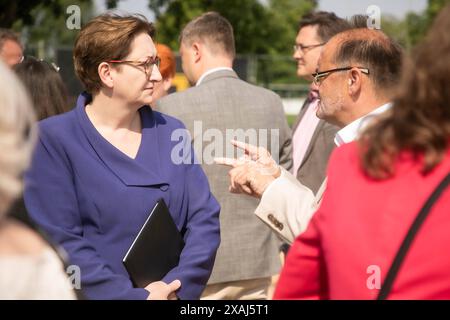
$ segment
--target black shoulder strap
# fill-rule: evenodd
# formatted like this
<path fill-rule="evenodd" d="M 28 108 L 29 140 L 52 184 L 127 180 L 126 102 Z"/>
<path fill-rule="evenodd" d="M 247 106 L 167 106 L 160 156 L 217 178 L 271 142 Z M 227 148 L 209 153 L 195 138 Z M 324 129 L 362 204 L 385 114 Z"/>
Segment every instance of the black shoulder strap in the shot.
<path fill-rule="evenodd" d="M 377 299 L 379 300 L 383 300 L 387 298 L 392 288 L 395 279 L 401 266 L 404 259 L 417 233 L 423 223 L 431 210 L 433 206 L 450 183 L 450 172 L 441 182 L 436 188 L 428 199 L 425 204 L 420 211 L 417 216 L 410 228 L 390 268 L 388 272 L 385 280 L 382 286 Z"/>

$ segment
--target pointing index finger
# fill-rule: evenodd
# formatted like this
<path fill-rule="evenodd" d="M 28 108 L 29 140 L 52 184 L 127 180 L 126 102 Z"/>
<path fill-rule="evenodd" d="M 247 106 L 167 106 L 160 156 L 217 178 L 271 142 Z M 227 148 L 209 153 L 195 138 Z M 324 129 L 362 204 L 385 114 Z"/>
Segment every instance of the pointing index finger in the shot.
<path fill-rule="evenodd" d="M 251 156 L 257 156 L 259 152 L 258 147 L 253 145 L 249 144 L 239 141 L 235 140 L 231 140 L 231 144 L 232 144 L 236 147 L 241 149 L 245 151 L 245 153 L 250 155 Z"/>
<path fill-rule="evenodd" d="M 228 166 L 235 167 L 238 165 L 238 161 L 236 159 L 230 158 L 218 157 L 213 159 L 216 164 Z"/>

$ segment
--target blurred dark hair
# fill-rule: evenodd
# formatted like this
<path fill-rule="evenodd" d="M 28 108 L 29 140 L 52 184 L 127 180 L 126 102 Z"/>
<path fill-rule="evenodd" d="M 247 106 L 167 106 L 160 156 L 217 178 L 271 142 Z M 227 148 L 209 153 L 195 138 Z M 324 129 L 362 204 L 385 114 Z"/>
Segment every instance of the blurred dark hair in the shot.
<path fill-rule="evenodd" d="M 367 28 L 367 21 L 369 18 L 369 16 L 367 15 L 360 14 L 356 14 L 351 17 L 350 16 L 349 22 L 352 28 Z"/>
<path fill-rule="evenodd" d="M 398 95 L 394 100 L 394 105 L 391 112 L 368 128 L 362 136 L 360 143 L 363 167 L 370 176 L 377 178 L 387 178 L 395 173 L 394 163 L 403 151 L 412 152 L 416 159 L 422 163 L 422 172 L 426 173 L 431 171 L 443 158 L 449 148 L 450 138 L 450 21 L 450 4 L 441 10 L 423 42 L 416 49 L 411 60 L 405 63 L 403 76 Z"/>
<path fill-rule="evenodd" d="M 298 27 L 298 31 L 304 27 L 309 26 L 313 26 L 318 25 L 317 33 L 323 42 L 326 42 L 335 35 L 343 31 L 350 29 L 351 27 L 350 23 L 344 19 L 340 18 L 331 12 L 320 11 L 309 13 L 303 16 L 300 21 Z"/>
<path fill-rule="evenodd" d="M 22 62 L 14 66 L 14 70 L 28 91 L 32 100 L 38 119 L 41 120 L 51 116 L 63 113 L 69 110 L 67 95 L 67 90 L 57 70 L 56 66 L 47 62 L 39 60 L 33 57 L 26 57 Z"/>

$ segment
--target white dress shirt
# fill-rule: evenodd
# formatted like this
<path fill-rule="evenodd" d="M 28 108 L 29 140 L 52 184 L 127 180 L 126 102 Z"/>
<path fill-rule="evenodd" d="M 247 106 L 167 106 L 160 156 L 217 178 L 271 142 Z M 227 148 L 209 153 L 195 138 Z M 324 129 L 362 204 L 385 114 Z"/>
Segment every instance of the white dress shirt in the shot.
<path fill-rule="evenodd" d="M 357 139 L 359 135 L 362 131 L 367 125 L 373 117 L 378 115 L 388 110 L 392 105 L 392 103 L 387 103 L 375 109 L 369 113 L 362 117 L 355 120 L 343 128 L 338 131 L 335 137 L 334 141 L 337 146 L 340 146 L 344 144 L 349 143 Z"/>
<path fill-rule="evenodd" d="M 215 72 L 224 70 L 233 71 L 233 69 L 228 67 L 218 67 L 209 70 L 203 73 L 196 83 L 196 86 L 200 85 L 204 78 L 210 74 L 214 73 Z"/>

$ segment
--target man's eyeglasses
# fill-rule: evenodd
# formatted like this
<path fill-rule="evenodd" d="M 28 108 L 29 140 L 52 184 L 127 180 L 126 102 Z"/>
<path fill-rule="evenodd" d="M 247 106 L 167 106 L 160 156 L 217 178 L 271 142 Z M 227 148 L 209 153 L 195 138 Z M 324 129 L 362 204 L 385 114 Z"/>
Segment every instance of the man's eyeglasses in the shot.
<path fill-rule="evenodd" d="M 362 67 L 356 67 L 348 66 L 350 67 L 345 67 L 332 69 L 324 71 L 314 73 L 312 75 L 314 79 L 313 81 L 316 86 L 320 86 L 324 79 L 328 76 L 334 72 L 347 71 L 352 69 L 355 68 L 359 69 L 363 73 L 369 75 L 370 73 L 368 68 Z"/>
<path fill-rule="evenodd" d="M 323 43 L 311 45 L 307 45 L 297 44 L 293 45 L 294 52 L 296 52 L 300 50 L 303 52 L 305 52 L 309 50 L 317 47 L 322 46 L 326 44 L 326 42 L 323 42 Z"/>
<path fill-rule="evenodd" d="M 146 61 L 142 62 L 142 61 L 121 60 L 111 60 L 106 62 L 111 63 L 123 63 L 128 64 L 139 67 L 144 67 L 144 70 L 147 77 L 150 77 L 151 73 L 153 69 L 153 66 L 155 66 L 159 69 L 161 61 L 159 57 L 151 57 L 146 60 Z"/>

